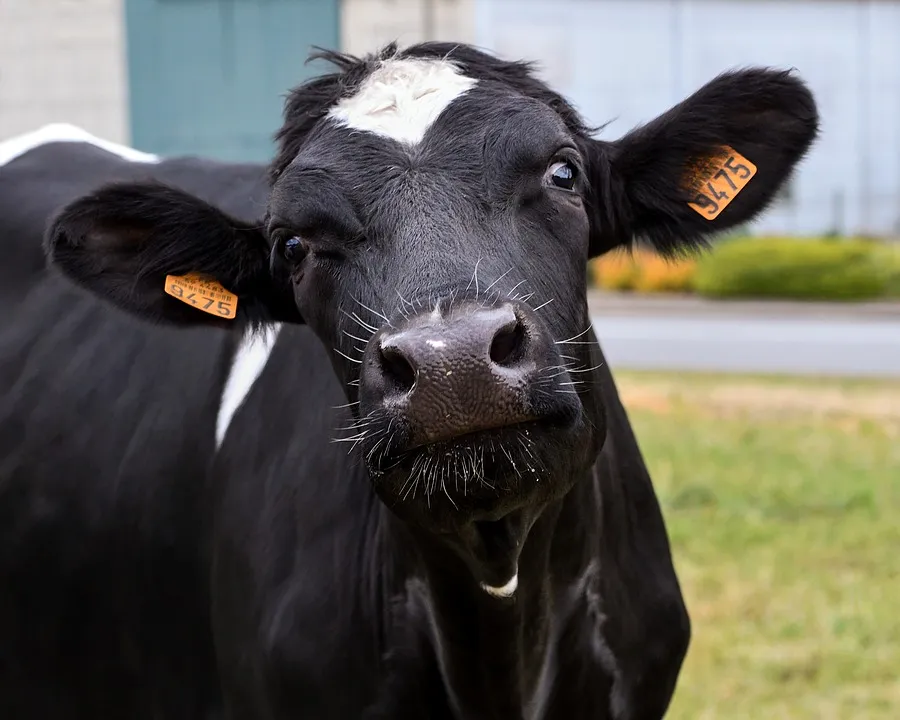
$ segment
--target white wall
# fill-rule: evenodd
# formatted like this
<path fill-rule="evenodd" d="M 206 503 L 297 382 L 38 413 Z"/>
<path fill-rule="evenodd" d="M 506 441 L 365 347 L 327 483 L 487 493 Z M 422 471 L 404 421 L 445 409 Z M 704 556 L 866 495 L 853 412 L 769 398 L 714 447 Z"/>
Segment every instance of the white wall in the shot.
<path fill-rule="evenodd" d="M 613 138 L 659 114 L 723 70 L 751 63 L 796 68 L 817 96 L 822 116 L 822 136 L 796 177 L 792 200 L 775 205 L 754 227 L 755 232 L 819 233 L 835 229 L 848 232 L 900 233 L 900 2 L 894 0 L 573 0 L 477 0 L 475 41 L 511 58 L 536 58 L 544 64 L 544 76 L 583 111 L 592 124 L 611 122 L 603 136 Z"/>
<path fill-rule="evenodd" d="M 119 142 L 128 142 L 127 78 L 122 0 L 0 0 L 0 138 L 31 130 L 44 123 L 65 121 L 79 125 L 100 136 Z"/>
<path fill-rule="evenodd" d="M 756 232 L 864 232 L 900 234 L 900 0 L 471 0 L 342 0 L 342 49 L 363 54 L 395 38 L 404 44 L 432 38 L 473 42 L 511 58 L 536 59 L 542 63 L 544 76 L 579 107 L 593 124 L 611 121 L 604 137 L 615 137 L 658 114 L 725 68 L 758 63 L 797 68 L 817 95 L 823 118 L 823 135 L 796 178 L 791 199 L 774 206 L 755 226 Z M 128 143 L 128 110 L 123 11 L 123 0 L 0 0 L 0 139 L 54 121 L 72 122 L 113 141 Z"/>
<path fill-rule="evenodd" d="M 474 37 L 475 0 L 342 0 L 341 25 L 341 38 L 342 50 L 357 55 L 365 55 L 394 40 L 402 46 L 428 40 L 440 40 L 462 42 L 472 42 Z"/>

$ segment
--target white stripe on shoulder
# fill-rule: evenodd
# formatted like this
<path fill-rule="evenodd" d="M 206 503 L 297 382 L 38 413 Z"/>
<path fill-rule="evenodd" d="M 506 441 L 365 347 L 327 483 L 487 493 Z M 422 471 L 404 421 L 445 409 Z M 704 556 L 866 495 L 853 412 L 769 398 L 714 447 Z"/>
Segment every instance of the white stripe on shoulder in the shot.
<path fill-rule="evenodd" d="M 478 81 L 462 74 L 458 66 L 449 60 L 418 58 L 395 58 L 382 61 L 361 84 L 356 93 L 339 101 L 329 112 L 329 116 L 342 125 L 357 130 L 366 131 L 410 145 L 419 144 L 433 123 L 452 102 L 475 86 Z"/>
<path fill-rule="evenodd" d="M 43 145 L 55 142 L 84 142 L 105 150 L 129 161 L 143 163 L 160 163 L 160 157 L 154 154 L 144 152 L 100 138 L 79 127 L 64 123 L 53 123 L 45 125 L 34 131 L 13 137 L 0 142 L 0 168 L 28 152 Z"/>
<path fill-rule="evenodd" d="M 261 333 L 245 334 L 236 350 L 221 398 L 216 425 L 216 449 L 221 446 L 231 421 L 262 372 L 273 350 L 281 329 L 281 323 L 266 327 Z"/>

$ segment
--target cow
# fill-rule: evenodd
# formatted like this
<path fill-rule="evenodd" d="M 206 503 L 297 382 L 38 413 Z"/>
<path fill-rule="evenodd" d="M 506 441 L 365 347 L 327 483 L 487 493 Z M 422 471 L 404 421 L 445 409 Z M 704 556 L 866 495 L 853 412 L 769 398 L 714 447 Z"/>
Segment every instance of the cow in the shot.
<path fill-rule="evenodd" d="M 160 162 L 71 138 L 22 151 L 10 165 L 33 162 L 24 198 L 41 198 L 49 272 L 38 274 L 2 333 L 0 464 L 0 715 L 19 718 L 435 719 L 658 719 L 667 712 L 690 641 L 691 626 L 651 478 L 587 313 L 587 261 L 642 242 L 664 256 L 701 251 L 719 234 L 764 212 L 814 142 L 819 122 L 814 96 L 793 71 L 754 67 L 722 72 L 659 117 L 607 141 L 525 63 L 506 60 L 464 44 L 429 42 L 402 48 L 393 43 L 365 57 L 318 51 L 335 68 L 289 93 L 273 159 L 264 168 L 209 162 L 209 172 L 174 179 Z"/>
<path fill-rule="evenodd" d="M 103 139 L 79 127 L 64 123 L 51 123 L 36 130 L 0 142 L 0 211 L 4 260 L 0 267 L 0 302 L 13 303 L 25 295 L 45 270 L 46 258 L 41 244 L 46 221 L 66 204 L 96 188 L 98 183 L 153 178 L 215 203 L 217 207 L 242 217 L 253 217 L 264 210 L 267 187 L 265 165 L 261 163 L 222 163 L 199 157 L 162 157 Z"/>

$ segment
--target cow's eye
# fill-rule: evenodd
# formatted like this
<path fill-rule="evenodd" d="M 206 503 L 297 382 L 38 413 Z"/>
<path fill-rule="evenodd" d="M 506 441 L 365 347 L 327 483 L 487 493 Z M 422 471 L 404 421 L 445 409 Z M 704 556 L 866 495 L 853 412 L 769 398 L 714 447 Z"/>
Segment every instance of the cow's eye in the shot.
<path fill-rule="evenodd" d="M 568 190 L 573 190 L 577 177 L 577 170 L 575 166 L 569 162 L 563 161 L 552 164 L 549 173 L 550 182 L 557 187 Z"/>
<path fill-rule="evenodd" d="M 298 263 L 305 255 L 307 251 L 306 245 L 300 236 L 291 236 L 284 241 L 283 248 L 283 255 L 286 261 L 290 263 Z"/>

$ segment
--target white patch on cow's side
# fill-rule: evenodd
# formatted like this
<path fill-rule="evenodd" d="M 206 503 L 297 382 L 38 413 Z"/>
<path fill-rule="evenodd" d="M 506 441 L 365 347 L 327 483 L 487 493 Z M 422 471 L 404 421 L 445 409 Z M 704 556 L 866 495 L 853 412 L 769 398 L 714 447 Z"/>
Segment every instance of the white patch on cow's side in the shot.
<path fill-rule="evenodd" d="M 55 142 L 84 142 L 105 150 L 129 161 L 144 163 L 158 163 L 161 159 L 156 155 L 144 152 L 102 139 L 77 126 L 64 123 L 52 123 L 41 127 L 34 131 L 13 137 L 0 142 L 0 168 L 28 152 L 43 145 Z"/>
<path fill-rule="evenodd" d="M 489 585 L 482 583 L 481 586 L 483 590 L 493 597 L 502 598 L 510 598 L 515 592 L 518 585 L 518 571 L 507 583 L 500 587 L 489 586 Z"/>
<path fill-rule="evenodd" d="M 450 61 L 442 59 L 408 58 L 386 59 L 364 80 L 356 93 L 339 101 L 329 112 L 329 116 L 349 128 L 370 132 L 410 145 L 419 143 L 431 125 L 450 104 L 477 84 L 477 80 L 463 75 L 457 65 Z"/>
<path fill-rule="evenodd" d="M 243 337 L 235 353 L 222 395 L 216 425 L 216 447 L 220 448 L 231 421 L 263 370 L 271 354 L 281 329 L 281 324 L 266 327 L 260 334 L 248 334 Z"/>

